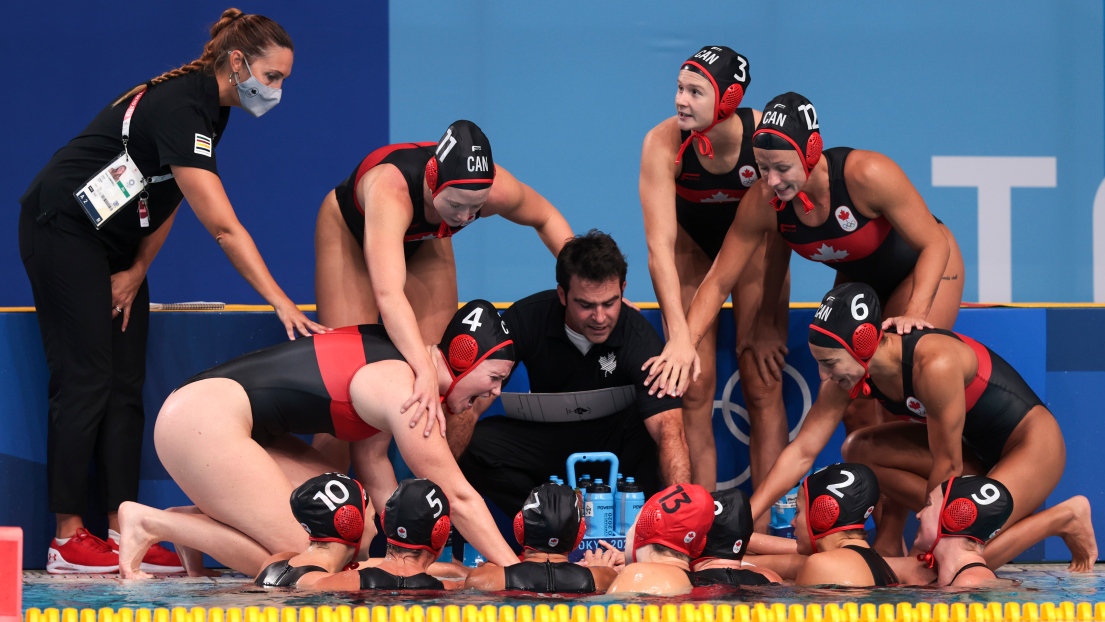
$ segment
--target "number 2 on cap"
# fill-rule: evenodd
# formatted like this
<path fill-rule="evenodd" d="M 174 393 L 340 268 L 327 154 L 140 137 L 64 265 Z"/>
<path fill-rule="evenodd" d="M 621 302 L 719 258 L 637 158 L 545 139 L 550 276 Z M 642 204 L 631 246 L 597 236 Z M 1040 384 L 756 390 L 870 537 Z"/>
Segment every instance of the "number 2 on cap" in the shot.
<path fill-rule="evenodd" d="M 470 332 L 475 332 L 482 324 L 480 321 L 482 317 L 483 307 L 475 307 L 465 318 L 461 320 L 461 323 L 468 325 L 470 328 Z"/>
<path fill-rule="evenodd" d="M 846 476 L 846 479 L 842 482 L 826 486 L 826 490 L 827 490 L 835 495 L 839 498 L 843 498 L 843 494 L 839 489 L 850 486 L 855 480 L 854 475 L 848 471 L 841 470 L 840 473 Z"/>

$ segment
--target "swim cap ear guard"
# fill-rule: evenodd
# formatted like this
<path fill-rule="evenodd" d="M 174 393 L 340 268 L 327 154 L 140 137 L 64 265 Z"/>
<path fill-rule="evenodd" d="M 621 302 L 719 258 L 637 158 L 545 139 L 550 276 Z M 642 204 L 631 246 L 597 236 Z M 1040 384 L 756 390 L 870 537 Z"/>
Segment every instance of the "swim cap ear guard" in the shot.
<path fill-rule="evenodd" d="M 426 182 L 434 198 L 447 187 L 452 186 L 469 190 L 485 189 L 493 184 L 495 170 L 490 143 L 480 128 L 469 120 L 459 120 L 451 124 L 440 140 L 434 154 L 427 163 L 425 171 Z"/>
<path fill-rule="evenodd" d="M 713 523 L 715 506 L 713 497 L 703 487 L 693 484 L 677 484 L 664 489 L 649 499 L 642 508 L 635 523 L 634 558 L 636 558 L 636 550 L 648 544 L 657 544 L 685 554 L 694 559 L 700 557 L 706 543 L 707 535 Z"/>
<path fill-rule="evenodd" d="M 877 478 L 869 467 L 856 463 L 838 463 L 827 467 L 807 477 L 802 484 L 805 497 L 807 521 L 811 544 L 830 534 L 853 529 L 863 529 L 865 521 L 873 511 L 880 495 Z"/>
<path fill-rule="evenodd" d="M 510 332 L 505 323 L 491 303 L 485 300 L 476 299 L 468 303 L 456 312 L 445 331 L 438 346 L 447 365 L 447 369 L 453 378 L 452 382 L 442 397 L 443 404 L 459 381 L 485 360 L 496 359 L 517 361 Z"/>
<path fill-rule="evenodd" d="M 736 111 L 751 81 L 748 60 L 728 47 L 722 46 L 706 46 L 682 64 L 682 68 L 693 71 L 703 76 L 709 80 L 714 89 L 714 119 L 710 125 L 702 130 L 694 130 L 682 144 L 677 154 L 676 163 L 680 163 L 685 150 L 693 141 L 697 141 L 700 152 L 712 160 L 714 152 L 711 141 L 705 134 L 716 125 L 728 118 Z"/>
<path fill-rule="evenodd" d="M 358 481 L 340 473 L 327 473 L 310 479 L 294 490 L 290 498 L 291 509 L 294 517 L 308 533 L 310 541 L 323 542 L 337 542 L 355 548 L 351 565 L 355 564 L 365 526 L 365 514 L 367 506 L 367 495 Z"/>
<path fill-rule="evenodd" d="M 741 560 L 745 555 L 748 543 L 754 530 L 754 523 L 749 499 L 740 489 L 731 488 L 713 492 L 714 510 L 713 524 L 709 530 L 701 556 L 692 562 L 692 567 L 711 559 Z"/>
<path fill-rule="evenodd" d="M 388 543 L 402 548 L 427 550 L 438 554 L 449 538 L 451 528 L 450 507 L 448 499 L 439 486 L 427 479 L 407 479 L 402 482 L 388 500 L 381 514 L 381 524 Z"/>
<path fill-rule="evenodd" d="M 763 134 L 770 134 L 781 138 L 797 151 L 804 166 L 807 180 L 814 167 L 820 160 L 823 150 L 823 143 L 819 128 L 816 111 L 810 101 L 802 95 L 792 92 L 788 92 L 774 98 L 765 106 L 760 123 L 753 135 L 754 147 L 764 148 L 756 144 L 755 138 Z M 815 208 L 805 192 L 799 192 L 797 197 L 802 203 L 807 214 Z M 778 197 L 774 197 L 771 202 L 776 211 L 780 211 L 786 206 Z"/>
<path fill-rule="evenodd" d="M 522 510 L 516 514 L 513 525 L 515 538 L 524 548 L 549 553 L 566 554 L 578 547 L 586 532 L 586 525 L 578 496 L 572 488 L 559 484 L 545 483 L 533 489 L 527 498 Z"/>
<path fill-rule="evenodd" d="M 828 348 L 844 348 L 867 371 L 868 363 L 875 353 L 882 338 L 880 301 L 873 288 L 863 283 L 852 282 L 842 284 L 832 289 L 823 299 L 810 325 L 808 340 L 810 344 Z M 865 375 L 851 390 L 850 395 L 854 399 L 861 394 L 870 395 L 870 388 L 867 382 L 869 375 Z"/>
<path fill-rule="evenodd" d="M 934 550 L 942 537 L 964 537 L 983 544 L 996 537 L 1013 512 L 1013 500 L 1010 492 L 999 480 L 981 476 L 961 476 L 952 478 L 940 485 L 943 498 L 939 514 L 939 525 L 937 535 L 928 552 L 918 555 L 918 560 L 924 562 L 931 569 L 935 564 Z"/>

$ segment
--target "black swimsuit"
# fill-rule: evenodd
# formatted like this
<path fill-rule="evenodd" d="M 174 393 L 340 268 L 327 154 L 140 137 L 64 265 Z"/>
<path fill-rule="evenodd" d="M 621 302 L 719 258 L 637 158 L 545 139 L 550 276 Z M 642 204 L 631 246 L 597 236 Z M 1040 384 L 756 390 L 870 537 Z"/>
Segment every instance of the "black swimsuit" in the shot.
<path fill-rule="evenodd" d="M 364 247 L 365 209 L 357 199 L 356 188 L 363 175 L 376 166 L 383 164 L 393 164 L 401 173 L 406 181 L 413 210 L 412 220 L 404 236 L 404 254 L 408 260 L 424 239 L 451 237 L 464 227 L 451 227 L 446 222 L 431 223 L 426 220 L 423 184 L 426 164 L 434 154 L 437 143 L 427 142 L 423 143 L 404 143 L 384 146 L 372 152 L 361 161 L 350 176 L 335 188 L 335 195 L 344 220 L 360 246 Z M 474 216 L 478 218 L 480 214 L 476 212 Z"/>
<path fill-rule="evenodd" d="M 736 568 L 712 568 L 692 572 L 692 584 L 696 587 L 715 585 L 743 586 L 772 584 L 773 582 L 763 575 L 752 570 Z"/>
<path fill-rule="evenodd" d="M 425 573 L 421 573 L 406 577 L 394 575 L 378 568 L 365 568 L 358 570 L 360 579 L 360 589 L 365 590 L 445 590 L 444 584 L 439 580 Z"/>
<path fill-rule="evenodd" d="M 343 328 L 280 344 L 236 358 L 189 378 L 181 386 L 209 378 L 228 378 L 243 386 L 249 400 L 253 419 L 252 438 L 262 445 L 285 433 L 303 434 L 330 433 L 342 440 L 354 441 L 370 437 L 379 431 L 364 422 L 354 410 L 349 392 L 352 377 L 365 365 L 385 360 L 405 360 L 390 340 L 381 325 L 363 325 Z"/>
<path fill-rule="evenodd" d="M 972 562 L 961 567 L 955 574 L 949 584 L 949 585 L 953 584 L 960 574 L 965 571 L 972 568 L 981 567 L 987 568 L 996 578 L 996 576 L 986 563 L 982 562 Z"/>
<path fill-rule="evenodd" d="M 566 562 L 532 561 L 504 567 L 505 589 L 523 591 L 549 593 L 592 593 L 596 591 L 593 575 L 589 568 Z"/>
<path fill-rule="evenodd" d="M 896 574 L 887 563 L 877 552 L 870 548 L 852 545 L 846 545 L 842 547 L 857 552 L 861 556 L 868 566 L 872 575 L 875 587 L 895 586 L 901 584 Z"/>
<path fill-rule="evenodd" d="M 683 159 L 680 175 L 676 179 L 676 220 L 712 262 L 718 254 L 727 231 L 733 221 L 739 203 L 749 188 L 759 177 L 752 147 L 752 138 L 755 128 L 752 108 L 738 108 L 735 113 L 740 119 L 743 127 L 743 138 L 736 164 L 729 172 L 722 174 L 712 174 L 703 167 L 693 147 L 688 149 Z M 687 132 L 681 132 L 680 139 L 684 142 L 691 134 Z"/>
<path fill-rule="evenodd" d="M 903 419 L 927 423 L 927 414 L 924 404 L 915 396 L 913 364 L 914 352 L 918 341 L 926 335 L 937 334 L 953 337 L 969 345 L 976 355 L 978 366 L 975 377 L 965 388 L 965 411 L 962 439 L 977 455 L 988 471 L 996 465 L 1001 457 L 1008 438 L 1031 409 L 1043 403 L 1011 365 L 987 347 L 971 338 L 943 329 L 916 329 L 902 336 L 902 374 L 903 401 L 891 401 L 872 381 L 868 382 L 873 396 L 892 414 Z"/>
<path fill-rule="evenodd" d="M 262 569 L 254 581 L 255 585 L 262 587 L 294 587 L 300 578 L 311 572 L 328 572 L 324 568 L 312 565 L 291 567 L 288 560 L 274 562 Z"/>
<path fill-rule="evenodd" d="M 868 218 L 857 211 L 848 191 L 844 172 L 846 160 L 853 148 L 835 147 L 824 151 L 823 155 L 828 166 L 830 189 L 830 215 L 820 226 L 812 227 L 801 222 L 796 210 L 801 209 L 793 200 L 776 212 L 778 231 L 791 249 L 807 259 L 820 262 L 836 270 L 846 281 L 866 283 L 875 289 L 881 300 L 885 302 L 901 282 L 912 273 L 919 255 L 894 229 L 886 217 Z"/>

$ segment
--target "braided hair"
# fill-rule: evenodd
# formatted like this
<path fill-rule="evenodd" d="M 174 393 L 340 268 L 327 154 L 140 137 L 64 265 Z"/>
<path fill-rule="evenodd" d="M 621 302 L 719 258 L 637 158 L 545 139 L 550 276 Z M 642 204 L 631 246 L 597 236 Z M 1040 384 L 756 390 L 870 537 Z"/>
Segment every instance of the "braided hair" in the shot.
<path fill-rule="evenodd" d="M 197 59 L 153 78 L 146 83 L 135 86 L 113 103 L 113 107 L 131 98 L 149 87 L 192 72 L 199 71 L 212 75 L 228 63 L 228 51 L 239 50 L 249 59 L 263 56 L 266 50 L 272 46 L 294 50 L 291 38 L 281 26 L 271 19 L 261 15 L 244 13 L 236 8 L 229 8 L 222 13 L 221 17 L 210 29 L 211 38 L 205 45 L 201 56 Z"/>

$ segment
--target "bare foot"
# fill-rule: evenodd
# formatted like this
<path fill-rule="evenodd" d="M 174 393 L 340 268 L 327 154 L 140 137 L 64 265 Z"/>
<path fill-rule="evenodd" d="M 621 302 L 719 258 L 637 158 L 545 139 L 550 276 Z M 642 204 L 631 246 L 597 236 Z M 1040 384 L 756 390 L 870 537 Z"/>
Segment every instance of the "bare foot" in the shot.
<path fill-rule="evenodd" d="M 119 571 L 122 579 L 148 579 L 151 575 L 140 570 L 142 560 L 151 545 L 159 541 L 156 536 L 147 532 L 143 526 L 143 518 L 155 509 L 133 502 L 125 502 L 120 505 L 118 512 L 121 538 L 119 549 Z"/>
<path fill-rule="evenodd" d="M 213 569 L 209 569 L 204 566 L 203 556 L 203 552 L 198 550 L 175 543 L 173 543 L 176 552 L 189 577 L 218 577 L 223 576 L 221 572 Z"/>
<path fill-rule="evenodd" d="M 208 569 L 204 566 L 203 557 L 203 552 L 174 542 L 174 548 L 188 576 L 193 577 L 218 577 L 223 576 L 221 572 L 212 569 Z M 189 514 L 202 514 L 198 507 L 194 506 L 184 506 L 166 508 L 166 512 Z"/>
<path fill-rule="evenodd" d="M 1072 561 L 1068 569 L 1073 572 L 1091 572 L 1098 556 L 1098 550 L 1091 518 L 1091 509 L 1087 498 L 1079 495 L 1071 498 L 1061 503 L 1055 507 L 1064 507 L 1072 514 L 1061 530 L 1060 535 L 1072 554 Z"/>

